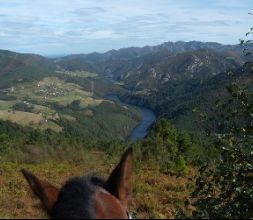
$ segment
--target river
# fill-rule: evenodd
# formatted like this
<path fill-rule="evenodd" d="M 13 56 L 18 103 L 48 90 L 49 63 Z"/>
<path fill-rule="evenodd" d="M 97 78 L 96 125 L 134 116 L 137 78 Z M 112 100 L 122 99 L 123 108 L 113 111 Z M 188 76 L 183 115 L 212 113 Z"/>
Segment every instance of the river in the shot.
<path fill-rule="evenodd" d="M 142 120 L 132 131 L 128 138 L 129 141 L 135 141 L 139 139 L 144 139 L 147 134 L 149 127 L 155 122 L 156 118 L 155 114 L 149 109 L 144 107 L 140 107 L 135 105 L 129 105 L 134 107 L 139 109 L 139 110 L 142 114 Z M 119 99 L 117 95 L 113 95 L 113 94 L 111 95 L 107 95 L 106 98 L 107 99 L 114 101 L 122 102 Z"/>

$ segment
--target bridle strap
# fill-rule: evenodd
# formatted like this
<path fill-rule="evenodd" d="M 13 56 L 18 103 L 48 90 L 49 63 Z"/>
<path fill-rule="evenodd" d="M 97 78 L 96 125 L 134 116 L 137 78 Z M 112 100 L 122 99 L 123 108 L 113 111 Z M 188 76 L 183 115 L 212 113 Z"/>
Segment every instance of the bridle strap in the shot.
<path fill-rule="evenodd" d="M 128 220 L 129 219 L 133 219 L 132 215 L 130 215 L 132 214 L 127 211 Z"/>

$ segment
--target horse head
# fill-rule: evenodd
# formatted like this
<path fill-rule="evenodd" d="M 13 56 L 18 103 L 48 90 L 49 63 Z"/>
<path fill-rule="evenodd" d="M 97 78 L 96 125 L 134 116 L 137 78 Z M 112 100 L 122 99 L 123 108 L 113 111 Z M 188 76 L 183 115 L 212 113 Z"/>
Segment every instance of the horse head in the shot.
<path fill-rule="evenodd" d="M 106 181 L 98 177 L 89 175 L 81 177 L 76 177 L 71 179 L 64 184 L 62 188 L 59 189 L 47 182 L 39 179 L 33 174 L 26 170 L 21 170 L 25 178 L 28 182 L 33 192 L 40 200 L 44 208 L 51 218 L 72 219 L 129 219 L 128 210 L 128 204 L 131 191 L 132 164 L 133 152 L 130 147 L 123 155 L 119 163 Z"/>

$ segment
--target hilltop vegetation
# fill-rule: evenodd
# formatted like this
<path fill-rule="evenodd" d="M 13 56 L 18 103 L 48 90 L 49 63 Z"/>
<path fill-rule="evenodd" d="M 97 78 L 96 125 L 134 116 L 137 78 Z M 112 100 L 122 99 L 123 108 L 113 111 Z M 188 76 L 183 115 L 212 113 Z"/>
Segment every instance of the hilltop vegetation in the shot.
<path fill-rule="evenodd" d="M 46 214 L 42 211 L 39 201 L 33 197 L 27 184 L 20 173 L 20 168 L 26 168 L 45 180 L 49 181 L 57 186 L 61 185 L 70 178 L 76 175 L 79 176 L 95 171 L 99 176 L 107 177 L 113 167 L 116 163 L 109 162 L 107 157 L 103 153 L 96 151 L 84 151 L 83 153 L 79 150 L 79 156 L 71 158 L 68 160 L 51 160 L 38 164 L 10 163 L 0 163 L 0 188 L 1 186 L 0 194 L 1 198 L 0 203 L 0 218 L 47 218 Z M 184 199 L 188 194 L 188 187 L 191 188 L 191 181 L 186 178 L 178 178 L 160 173 L 156 168 L 147 166 L 135 171 L 133 182 L 133 200 L 130 206 L 130 211 L 135 218 L 173 218 L 177 207 L 183 207 Z"/>

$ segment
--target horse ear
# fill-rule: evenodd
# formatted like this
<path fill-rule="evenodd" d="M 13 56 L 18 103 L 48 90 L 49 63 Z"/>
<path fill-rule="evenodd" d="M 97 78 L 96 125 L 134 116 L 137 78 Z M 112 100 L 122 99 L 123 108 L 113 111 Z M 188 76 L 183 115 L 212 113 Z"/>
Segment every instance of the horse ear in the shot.
<path fill-rule="evenodd" d="M 133 161 L 133 149 L 129 148 L 123 155 L 120 162 L 113 171 L 110 176 L 107 182 L 106 181 L 105 189 L 113 195 L 115 196 L 127 207 L 130 194 L 131 194 L 131 181 L 133 165 L 132 159 Z"/>
<path fill-rule="evenodd" d="M 50 213 L 54 205 L 58 198 L 59 194 L 59 190 L 55 187 L 48 183 L 44 181 L 39 180 L 37 177 L 28 171 L 24 170 L 21 170 L 22 173 L 29 184 L 32 190 L 37 197 L 41 200 L 42 204 L 45 208 L 50 215 Z"/>

